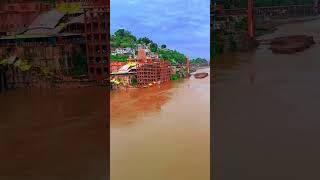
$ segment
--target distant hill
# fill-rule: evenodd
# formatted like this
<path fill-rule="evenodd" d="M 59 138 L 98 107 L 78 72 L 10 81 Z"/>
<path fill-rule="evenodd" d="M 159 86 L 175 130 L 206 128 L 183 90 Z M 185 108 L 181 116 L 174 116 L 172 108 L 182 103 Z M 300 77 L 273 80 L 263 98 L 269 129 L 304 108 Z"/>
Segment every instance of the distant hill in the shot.
<path fill-rule="evenodd" d="M 123 29 L 119 29 L 111 35 L 110 42 L 111 49 L 112 48 L 126 48 L 128 47 L 133 48 L 137 48 L 138 44 L 149 45 L 150 45 L 150 51 L 158 54 L 160 59 L 170 61 L 173 65 L 178 63 L 183 64 L 181 63 L 186 63 L 186 59 L 187 59 L 185 55 L 175 50 L 168 49 L 166 48 L 167 46 L 163 44 L 159 46 L 158 44 L 153 42 L 153 41 L 146 37 L 138 38 L 131 34 L 131 32 L 127 30 Z M 111 61 L 123 61 L 123 58 L 115 56 L 111 56 Z"/>
<path fill-rule="evenodd" d="M 198 58 L 190 60 L 190 64 L 193 65 L 205 66 L 209 65 L 209 63 L 206 59 L 202 58 Z"/>

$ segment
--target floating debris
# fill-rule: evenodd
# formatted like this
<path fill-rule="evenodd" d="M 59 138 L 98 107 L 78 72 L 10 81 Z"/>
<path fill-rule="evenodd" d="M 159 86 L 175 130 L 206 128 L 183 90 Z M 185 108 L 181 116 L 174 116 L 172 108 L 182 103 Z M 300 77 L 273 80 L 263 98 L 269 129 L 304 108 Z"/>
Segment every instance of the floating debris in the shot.
<path fill-rule="evenodd" d="M 208 76 L 208 73 L 198 73 L 194 74 L 194 77 L 198 79 L 200 79 L 204 78 Z"/>
<path fill-rule="evenodd" d="M 313 36 L 301 35 L 297 35 L 293 36 L 290 36 L 274 38 L 271 42 L 271 49 L 274 53 L 289 54 L 302 51 L 308 48 L 315 43 Z"/>

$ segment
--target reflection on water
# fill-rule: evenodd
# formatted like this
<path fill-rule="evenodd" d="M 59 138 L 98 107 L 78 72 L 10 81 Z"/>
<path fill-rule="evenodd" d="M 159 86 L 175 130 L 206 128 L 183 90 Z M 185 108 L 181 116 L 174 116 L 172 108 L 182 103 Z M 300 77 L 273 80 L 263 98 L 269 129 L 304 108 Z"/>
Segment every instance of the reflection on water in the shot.
<path fill-rule="evenodd" d="M 210 170 L 210 123 L 209 119 L 210 99 L 210 80 L 208 77 L 204 79 L 190 79 L 177 82 L 171 82 L 163 86 L 144 89 L 132 90 L 128 92 L 112 92 L 111 99 L 111 180 L 123 180 L 127 179 L 134 180 L 192 180 L 196 179 L 201 180 L 209 180 Z M 208 73 L 209 69 L 204 69 L 200 71 L 207 71 Z"/>
<path fill-rule="evenodd" d="M 107 176 L 106 174 L 107 164 L 107 147 L 106 145 L 108 141 L 106 125 L 107 108 L 106 103 L 106 88 L 84 88 L 82 89 L 69 89 L 64 91 L 60 90 L 55 92 L 35 90 L 28 94 L 25 90 L 16 90 L 8 91 L 0 95 L 0 157 L 1 161 L 0 170 L 0 179 L 39 179 L 94 179 L 105 180 Z"/>
<path fill-rule="evenodd" d="M 320 104 L 319 97 L 320 87 L 319 83 L 320 77 L 320 46 L 317 44 L 306 51 L 291 55 L 279 54 L 273 54 L 267 45 L 262 45 L 255 52 L 237 53 L 232 56 L 223 57 L 231 62 L 240 57 L 248 62 L 239 63 L 229 68 L 222 66 L 216 66 L 215 77 L 213 88 L 214 110 L 213 114 L 214 122 L 216 158 L 216 170 L 215 175 L 218 180 L 226 180 L 242 179 L 251 180 L 272 180 L 313 179 L 319 179 L 318 167 L 320 146 L 318 142 L 320 134 L 319 108 Z M 280 27 L 278 32 L 262 38 L 269 38 L 280 35 L 305 34 L 315 35 L 315 39 L 319 39 L 320 20 L 302 23 L 290 24 Z"/>
<path fill-rule="evenodd" d="M 171 91 L 172 85 L 169 83 L 163 85 L 142 89 L 132 89 L 128 91 L 115 91 L 111 92 L 111 109 L 110 107 L 111 113 L 111 127 L 127 126 L 135 121 L 138 121 L 141 116 L 147 115 L 151 113 L 157 113 L 161 110 L 161 106 L 165 104 L 170 98 Z"/>

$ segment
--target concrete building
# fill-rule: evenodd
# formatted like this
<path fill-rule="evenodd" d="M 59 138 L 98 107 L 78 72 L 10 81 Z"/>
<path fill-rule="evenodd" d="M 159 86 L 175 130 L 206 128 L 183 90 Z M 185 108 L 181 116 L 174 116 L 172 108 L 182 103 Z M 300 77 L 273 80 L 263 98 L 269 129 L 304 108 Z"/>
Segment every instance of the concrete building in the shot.
<path fill-rule="evenodd" d="M 88 68 L 89 70 L 89 75 L 90 79 L 101 81 L 105 81 L 107 78 L 110 72 L 109 66 L 110 60 L 109 34 L 110 24 L 109 14 L 110 10 L 109 5 L 104 1 L 97 1 L 95 5 L 86 6 L 84 10 L 85 28 L 86 47 Z"/>
<path fill-rule="evenodd" d="M 117 48 L 111 51 L 112 56 L 113 55 L 120 56 L 127 56 L 134 55 L 135 53 L 135 49 L 133 49 L 128 47 L 126 48 Z"/>
<path fill-rule="evenodd" d="M 77 59 L 74 59 L 75 52 L 85 52 L 85 41 L 83 37 L 84 29 L 77 28 L 77 25 L 81 24 L 81 17 L 72 17 L 53 9 L 40 15 L 28 26 L 24 32 L 15 35 L 0 37 L 0 63 L 5 74 L 4 75 L 7 81 L 9 88 L 23 84 L 26 80 L 26 76 L 27 76 L 19 66 L 21 62 L 28 63 L 33 70 L 39 73 L 44 70 L 53 75 L 69 76 L 73 75 L 73 70 L 74 64 Z"/>
<path fill-rule="evenodd" d="M 25 30 L 37 17 L 39 15 L 44 12 L 48 11 L 52 8 L 52 4 L 46 3 L 40 0 L 12 0 L 7 3 L 0 2 L 0 36 L 9 35 Z"/>
<path fill-rule="evenodd" d="M 86 63 L 90 64 L 88 69 L 86 65 L 86 70 L 94 68 L 95 74 L 89 73 L 89 77 L 93 80 L 103 80 L 107 78 L 106 73 L 109 72 L 108 34 L 109 24 L 109 9 L 106 1 L 102 0 L 71 1 L 67 0 L 62 1 L 57 0 L 55 5 L 45 3 L 35 0 L 13 0 L 8 3 L 0 3 L 0 16 L 3 20 L 1 13 L 6 13 L 10 11 L 18 17 L 23 15 L 19 14 L 29 13 L 32 14 L 32 18 L 26 18 L 29 20 L 23 20 L 24 24 L 22 29 L 2 29 L 3 33 L 0 33 L 0 90 L 19 86 L 31 81 L 36 75 L 41 75 L 49 73 L 51 77 L 68 78 L 74 76 L 75 63 L 79 61 L 75 56 L 76 53 L 80 52 Z M 22 21 L 10 22 L 16 27 L 20 27 Z M 27 4 L 29 11 L 27 12 L 20 8 Z M 41 4 L 35 7 L 36 9 L 31 11 L 30 8 L 37 3 Z M 97 76 L 100 67 L 101 72 L 100 76 Z M 92 57 L 94 57 L 94 64 L 91 63 Z M 0 20 L 0 23 L 4 24 L 6 23 Z M 94 49 L 96 52 L 89 51 Z"/>

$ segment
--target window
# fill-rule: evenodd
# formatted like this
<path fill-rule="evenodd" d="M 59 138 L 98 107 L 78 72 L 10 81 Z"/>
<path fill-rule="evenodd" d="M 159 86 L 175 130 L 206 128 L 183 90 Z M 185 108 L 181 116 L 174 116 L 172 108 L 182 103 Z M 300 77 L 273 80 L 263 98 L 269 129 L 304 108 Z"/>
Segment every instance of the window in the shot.
<path fill-rule="evenodd" d="M 102 71 L 101 73 L 101 68 L 97 68 L 96 70 L 96 74 L 99 75 L 101 75 Z"/>
<path fill-rule="evenodd" d="M 92 66 L 90 69 L 90 73 L 93 74 L 94 72 L 94 68 Z"/>
<path fill-rule="evenodd" d="M 106 67 L 104 67 L 104 73 L 107 74 L 108 74 L 108 68 Z"/>

